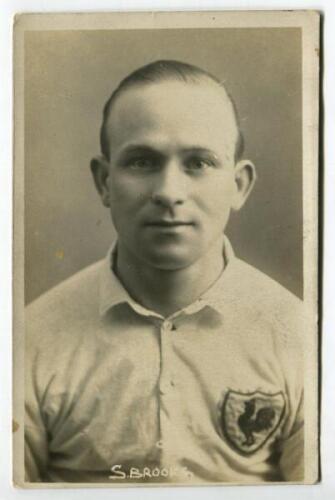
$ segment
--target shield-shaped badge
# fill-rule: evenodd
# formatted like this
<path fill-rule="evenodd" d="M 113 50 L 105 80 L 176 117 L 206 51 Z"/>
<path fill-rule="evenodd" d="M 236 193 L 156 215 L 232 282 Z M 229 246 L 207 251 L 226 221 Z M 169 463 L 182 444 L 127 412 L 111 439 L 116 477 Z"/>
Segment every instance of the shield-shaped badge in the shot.
<path fill-rule="evenodd" d="M 248 455 L 253 453 L 262 447 L 274 433 L 278 427 L 284 415 L 285 409 L 285 399 L 283 393 L 279 392 L 274 394 L 269 394 L 258 391 L 250 393 L 241 393 L 233 390 L 229 390 L 226 395 L 222 407 L 221 418 L 222 426 L 225 436 L 231 446 L 243 453 Z"/>

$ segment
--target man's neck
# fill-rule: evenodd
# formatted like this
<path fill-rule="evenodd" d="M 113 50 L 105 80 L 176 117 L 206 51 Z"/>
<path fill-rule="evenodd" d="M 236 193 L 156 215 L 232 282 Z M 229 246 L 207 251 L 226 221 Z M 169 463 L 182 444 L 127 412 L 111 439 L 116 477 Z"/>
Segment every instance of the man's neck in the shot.
<path fill-rule="evenodd" d="M 223 255 L 223 238 L 220 238 L 211 248 L 206 255 L 187 267 L 176 270 L 164 270 L 145 264 L 119 244 L 115 271 L 119 278 L 133 299 L 146 308 L 167 317 L 191 304 L 196 300 L 218 279 L 225 265 Z"/>

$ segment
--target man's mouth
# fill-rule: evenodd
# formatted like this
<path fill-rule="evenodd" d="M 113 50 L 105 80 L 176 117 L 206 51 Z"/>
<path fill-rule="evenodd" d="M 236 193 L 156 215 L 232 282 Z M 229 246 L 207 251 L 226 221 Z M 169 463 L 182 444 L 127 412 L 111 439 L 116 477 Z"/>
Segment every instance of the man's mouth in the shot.
<path fill-rule="evenodd" d="M 171 228 L 183 226 L 192 226 L 194 222 L 187 221 L 173 220 L 160 219 L 156 220 L 152 220 L 145 223 L 146 226 L 161 227 L 167 228 Z"/>

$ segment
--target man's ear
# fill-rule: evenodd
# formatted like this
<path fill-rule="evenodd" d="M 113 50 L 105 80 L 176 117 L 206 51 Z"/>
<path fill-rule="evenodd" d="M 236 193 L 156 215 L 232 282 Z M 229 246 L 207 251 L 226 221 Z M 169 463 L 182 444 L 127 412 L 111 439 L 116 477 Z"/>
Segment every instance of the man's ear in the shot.
<path fill-rule="evenodd" d="M 256 181 L 257 177 L 255 166 L 248 160 L 240 160 L 235 166 L 235 175 L 236 191 L 232 205 L 232 210 L 238 211 L 244 204 L 252 190 Z"/>
<path fill-rule="evenodd" d="M 109 176 L 109 168 L 110 168 L 108 160 L 103 156 L 95 156 L 91 161 L 90 166 L 96 188 L 102 200 L 103 206 L 110 207 L 108 180 Z"/>

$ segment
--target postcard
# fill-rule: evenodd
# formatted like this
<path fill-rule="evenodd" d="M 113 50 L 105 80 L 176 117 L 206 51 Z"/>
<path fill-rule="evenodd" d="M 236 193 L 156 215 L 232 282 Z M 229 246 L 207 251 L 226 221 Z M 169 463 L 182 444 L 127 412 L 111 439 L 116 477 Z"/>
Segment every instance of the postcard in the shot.
<path fill-rule="evenodd" d="M 312 11 L 148 12 L 52 14 L 20 14 L 15 17 L 14 36 L 14 157 L 14 402 L 13 415 L 14 485 L 26 488 L 208 485 L 313 484 L 319 480 L 318 394 L 319 390 L 318 262 L 319 13 Z"/>

